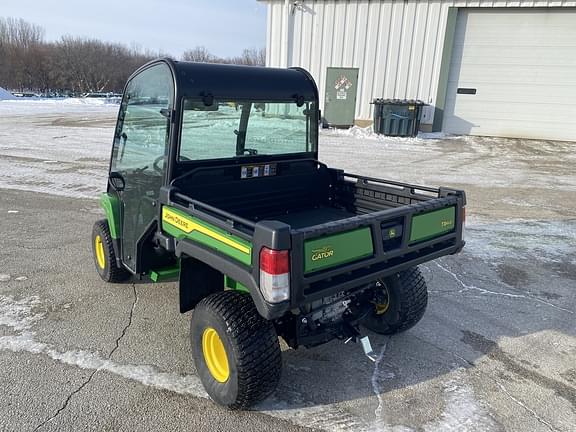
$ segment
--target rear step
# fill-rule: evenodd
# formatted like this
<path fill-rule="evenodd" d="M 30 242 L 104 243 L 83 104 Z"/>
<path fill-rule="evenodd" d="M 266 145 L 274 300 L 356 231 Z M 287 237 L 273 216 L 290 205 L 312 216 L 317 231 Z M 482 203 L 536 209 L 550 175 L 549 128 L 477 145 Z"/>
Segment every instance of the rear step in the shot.
<path fill-rule="evenodd" d="M 176 266 L 172 266 L 150 271 L 150 278 L 152 281 L 157 283 L 166 281 L 173 280 L 179 276 L 180 270 L 179 264 Z"/>

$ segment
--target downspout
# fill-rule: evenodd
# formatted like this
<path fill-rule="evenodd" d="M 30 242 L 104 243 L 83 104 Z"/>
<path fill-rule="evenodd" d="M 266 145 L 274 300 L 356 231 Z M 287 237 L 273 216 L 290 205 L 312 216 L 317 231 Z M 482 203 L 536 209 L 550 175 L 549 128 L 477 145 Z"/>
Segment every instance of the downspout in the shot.
<path fill-rule="evenodd" d="M 285 19 L 284 26 L 285 30 L 286 50 L 285 67 L 289 67 L 293 66 L 294 32 L 294 19 L 296 10 L 298 5 L 298 1 L 285 0 L 285 5 L 284 9 Z"/>

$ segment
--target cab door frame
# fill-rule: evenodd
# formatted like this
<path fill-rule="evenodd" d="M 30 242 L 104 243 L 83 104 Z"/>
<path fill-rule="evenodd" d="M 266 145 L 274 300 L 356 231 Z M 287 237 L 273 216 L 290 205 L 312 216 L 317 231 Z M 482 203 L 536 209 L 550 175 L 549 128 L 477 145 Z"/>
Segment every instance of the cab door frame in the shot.
<path fill-rule="evenodd" d="M 119 203 L 118 216 L 119 237 L 116 242 L 117 256 L 124 267 L 134 274 L 146 273 L 150 269 L 143 258 L 147 249 L 152 247 L 149 241 L 155 232 L 158 222 L 159 206 L 158 201 L 160 189 L 166 182 L 169 160 L 170 141 L 173 134 L 173 117 L 176 88 L 172 66 L 166 60 L 147 64 L 133 74 L 126 84 L 117 120 L 110 162 L 107 193 L 118 198 Z M 131 167 L 126 166 L 121 162 L 127 155 L 127 151 L 148 159 L 139 160 L 141 166 Z M 141 132 L 148 127 L 145 120 L 152 120 L 151 135 L 157 135 L 147 142 L 142 140 Z M 137 111 L 145 112 L 143 116 L 127 119 L 131 105 Z M 136 120 L 132 135 L 128 135 L 127 121 Z M 138 126 L 138 121 L 144 122 Z"/>

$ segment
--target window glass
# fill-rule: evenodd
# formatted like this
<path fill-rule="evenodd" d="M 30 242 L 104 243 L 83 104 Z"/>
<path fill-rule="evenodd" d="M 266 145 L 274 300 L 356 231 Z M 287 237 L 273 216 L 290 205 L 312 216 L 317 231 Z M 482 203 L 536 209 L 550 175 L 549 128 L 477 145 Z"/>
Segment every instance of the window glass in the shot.
<path fill-rule="evenodd" d="M 141 170 L 152 170 L 154 162 L 161 159 L 156 166 L 157 173 L 159 167 L 163 169 L 164 162 L 162 158 L 166 153 L 169 128 L 169 114 L 173 95 L 171 74 L 167 66 L 162 64 L 147 69 L 133 79 L 128 86 L 123 103 L 119 127 L 116 135 L 112 161 L 114 171 Z"/>
<path fill-rule="evenodd" d="M 180 160 L 195 160 L 240 157 L 250 155 L 269 155 L 299 153 L 311 151 L 311 130 L 316 130 L 310 127 L 314 110 L 313 103 L 305 103 L 299 108 L 295 102 L 280 103 L 276 102 L 235 101 L 214 101 L 209 107 L 199 100 L 185 99 L 183 105 L 180 156 Z"/>

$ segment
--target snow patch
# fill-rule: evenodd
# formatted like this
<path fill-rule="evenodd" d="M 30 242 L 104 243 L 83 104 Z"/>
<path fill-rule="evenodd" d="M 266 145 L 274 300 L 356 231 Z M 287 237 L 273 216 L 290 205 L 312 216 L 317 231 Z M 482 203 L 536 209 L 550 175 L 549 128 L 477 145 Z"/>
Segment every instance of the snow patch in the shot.
<path fill-rule="evenodd" d="M 28 98 L 18 98 L 0 87 L 0 100 L 4 101 L 8 101 L 16 106 L 27 107 L 35 105 L 54 106 L 54 107 L 66 105 L 71 106 L 92 106 L 97 107 L 110 106 L 118 108 L 119 102 L 120 102 L 118 98 L 74 98 L 70 97 L 58 98 L 44 98 L 40 97 Z"/>
<path fill-rule="evenodd" d="M 0 96 L 0 112 L 7 115 L 22 115 L 31 116 L 35 114 L 59 114 L 72 113 L 76 114 L 81 113 L 88 115 L 99 112 L 110 113 L 117 113 L 119 104 L 107 102 L 106 99 L 88 98 L 15 98 L 2 100 Z"/>
<path fill-rule="evenodd" d="M 103 358 L 97 354 L 86 351 L 70 351 L 62 352 L 45 343 L 36 341 L 32 332 L 26 331 L 16 336 L 8 336 L 0 337 L 0 350 L 7 350 L 15 352 L 26 352 L 34 354 L 43 354 L 59 362 L 84 369 L 101 370 L 141 383 L 141 384 L 175 392 L 204 398 L 208 397 L 198 377 L 190 375 L 179 375 L 172 373 L 161 372 L 152 366 L 144 365 L 133 365 L 119 364 L 111 360 Z"/>
<path fill-rule="evenodd" d="M 529 294 L 515 294 L 489 290 L 472 285 L 467 284 L 455 273 L 450 270 L 445 266 L 441 265 L 439 261 L 433 261 L 432 263 L 445 272 L 452 276 L 455 280 L 462 288 L 457 292 L 461 294 L 466 292 L 473 291 L 480 293 L 482 295 L 490 295 L 518 299 L 531 300 L 545 305 L 552 308 L 574 315 L 575 311 L 558 306 L 550 302 Z"/>
<path fill-rule="evenodd" d="M 15 210 L 8 210 L 7 213 L 10 214 L 16 214 L 20 212 L 16 210 Z"/>
<path fill-rule="evenodd" d="M 400 142 L 405 143 L 422 143 L 427 140 L 460 138 L 460 136 L 448 135 L 442 132 L 426 133 L 421 132 L 415 137 L 393 137 L 375 133 L 372 126 L 362 128 L 358 126 L 354 126 L 348 129 L 335 129 L 321 130 L 321 135 L 332 136 L 349 137 L 358 139 L 367 140 L 378 141 L 386 143 L 396 143 Z"/>
<path fill-rule="evenodd" d="M 373 432 L 373 429 L 366 424 L 362 419 L 335 404 L 321 405 L 300 406 L 292 401 L 282 400 L 272 397 L 257 405 L 255 409 L 265 414 L 288 421 L 294 424 L 308 428 L 334 432 Z"/>
<path fill-rule="evenodd" d="M 44 313 L 34 312 L 34 311 L 40 304 L 40 299 L 36 296 L 28 297 L 18 300 L 11 296 L 0 296 L 0 326 L 7 326 L 17 331 L 22 331 L 27 330 L 32 327 L 35 323 L 44 318 Z M 8 275 L 0 275 L 1 276 L 10 276 Z"/>
<path fill-rule="evenodd" d="M 0 325 L 7 326 L 21 334 L 0 337 L 0 350 L 7 350 L 15 352 L 26 352 L 34 354 L 43 354 L 59 362 L 84 369 L 103 370 L 140 383 L 144 385 L 151 386 L 183 394 L 189 394 L 197 397 L 208 398 L 197 376 L 162 372 L 152 366 L 142 365 L 119 364 L 111 360 L 102 357 L 96 353 L 81 350 L 61 352 L 52 345 L 34 340 L 35 333 L 29 330 L 35 323 L 44 318 L 44 313 L 34 312 L 41 303 L 38 297 L 34 296 L 17 300 L 10 296 L 0 296 Z"/>
<path fill-rule="evenodd" d="M 488 432 L 496 429 L 496 424 L 486 411 L 475 398 L 472 389 L 467 385 L 461 385 L 457 380 L 448 383 L 444 391 L 446 395 L 446 406 L 441 418 L 436 421 L 423 426 L 424 432 Z"/>
<path fill-rule="evenodd" d="M 16 98 L 13 94 L 4 89 L 5 88 L 0 87 L 0 100 L 15 100 Z"/>
<path fill-rule="evenodd" d="M 11 279 L 11 275 L 7 274 L 0 274 L 0 282 L 5 282 L 10 280 Z"/>
<path fill-rule="evenodd" d="M 470 254 L 488 260 L 507 258 L 524 259 L 528 258 L 548 262 L 561 262 L 574 255 L 575 245 L 573 240 L 576 236 L 576 223 L 568 220 L 564 221 L 546 222 L 519 220 L 505 223 L 485 224 L 475 224 L 466 227 L 466 236 L 468 241 L 464 250 L 466 254 Z"/>
<path fill-rule="evenodd" d="M 20 335 L 0 337 L 0 350 L 7 350 L 15 352 L 26 352 L 34 354 L 40 354 L 45 351 L 47 346 L 45 343 L 39 342 L 34 339 L 34 333 L 30 332 L 22 332 Z"/>
<path fill-rule="evenodd" d="M 426 432 L 489 432 L 498 429 L 497 425 L 490 415 L 475 397 L 472 388 L 466 384 L 463 384 L 461 378 L 456 377 L 447 383 L 444 388 L 445 400 L 445 407 L 441 416 L 439 419 L 423 424 L 418 430 L 422 430 Z M 371 432 L 415 432 L 415 429 L 402 425 L 398 425 L 392 426 L 375 422 Z M 379 413 L 377 408 L 377 422 L 382 416 L 382 412 Z M 381 406 L 381 398 L 379 397 L 379 409 Z M 384 347 L 382 353 L 386 352 Z"/>

